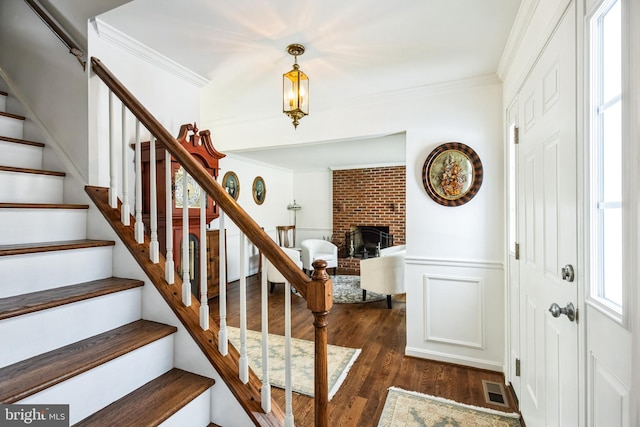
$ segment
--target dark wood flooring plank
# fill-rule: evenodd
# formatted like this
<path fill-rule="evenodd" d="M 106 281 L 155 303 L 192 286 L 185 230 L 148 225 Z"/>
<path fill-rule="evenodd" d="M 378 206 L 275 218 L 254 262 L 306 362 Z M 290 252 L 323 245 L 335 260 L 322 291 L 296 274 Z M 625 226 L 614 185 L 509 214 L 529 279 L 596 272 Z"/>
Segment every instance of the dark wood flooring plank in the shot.
<path fill-rule="evenodd" d="M 395 296 L 392 310 L 386 309 L 386 300 L 361 304 L 335 304 L 329 316 L 328 335 L 329 344 L 361 348 L 362 352 L 350 371 L 345 381 L 329 404 L 329 425 L 369 427 L 376 424 L 382 412 L 389 387 L 393 386 L 422 393 L 434 395 L 469 404 L 509 412 L 519 411 L 513 399 L 509 399 L 509 409 L 484 402 L 481 379 L 504 383 L 504 377 L 501 373 L 413 357 L 405 356 L 406 338 L 406 303 L 403 296 Z M 294 296 L 292 302 L 292 337 L 313 340 L 313 319 L 306 308 L 304 301 Z M 260 318 L 260 288 L 257 276 L 248 277 L 247 296 L 248 318 L 247 322 L 249 329 L 259 330 Z M 283 334 L 284 292 L 282 286 L 276 286 L 274 293 L 269 295 L 269 327 L 271 333 Z M 296 427 L 314 426 L 313 400 L 309 397 L 293 393 L 293 409 Z M 228 288 L 227 323 L 232 326 L 239 326 L 239 295 L 238 282 L 232 282 Z M 273 387 L 271 392 L 281 408 L 285 406 L 284 390 Z M 218 300 L 211 300 L 210 309 L 213 317 L 218 319 Z"/>
<path fill-rule="evenodd" d="M 111 277 L 113 278 L 104 279 L 73 285 L 0 299 L 0 320 L 22 315 L 84 300 L 137 287 L 143 286 L 145 282 L 138 280 Z"/>
<path fill-rule="evenodd" d="M 87 418 L 74 425 L 74 427 L 81 427 L 85 426 L 100 427 L 157 426 L 166 420 L 192 400 L 211 387 L 215 383 L 212 379 L 174 368 L 156 379 L 148 383 Z"/>
<path fill-rule="evenodd" d="M 112 330 L 17 363 L 0 369 L 0 403 L 13 403 L 91 369 L 175 332 L 177 328 L 154 322 L 140 320 Z"/>

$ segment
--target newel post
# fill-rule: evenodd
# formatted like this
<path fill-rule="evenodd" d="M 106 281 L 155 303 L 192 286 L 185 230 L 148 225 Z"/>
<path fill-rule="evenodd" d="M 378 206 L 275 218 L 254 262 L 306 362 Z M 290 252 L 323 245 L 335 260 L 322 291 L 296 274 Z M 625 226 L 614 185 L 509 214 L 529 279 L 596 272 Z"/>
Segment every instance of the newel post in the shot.
<path fill-rule="evenodd" d="M 328 427 L 328 369 L 327 346 L 327 336 L 328 314 L 333 304 L 332 297 L 332 283 L 326 271 L 327 262 L 323 260 L 315 260 L 312 265 L 314 269 L 312 276 L 312 281 L 308 283 L 307 292 L 307 306 L 314 316 L 315 338 L 315 387 L 314 385 L 315 423 L 315 427 Z"/>

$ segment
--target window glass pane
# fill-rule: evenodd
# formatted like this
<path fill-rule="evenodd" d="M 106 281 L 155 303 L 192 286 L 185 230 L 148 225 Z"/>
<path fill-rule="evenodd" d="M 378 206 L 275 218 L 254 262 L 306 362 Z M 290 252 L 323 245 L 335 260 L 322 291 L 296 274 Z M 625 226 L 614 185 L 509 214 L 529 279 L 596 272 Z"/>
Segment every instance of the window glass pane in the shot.
<path fill-rule="evenodd" d="M 603 115 L 603 129 L 602 160 L 603 201 L 609 202 L 614 201 L 620 201 L 622 193 L 622 169 L 621 138 L 621 103 L 619 101 L 605 111 Z"/>
<path fill-rule="evenodd" d="M 617 1 L 606 14 L 603 19 L 602 25 L 603 55 L 603 61 L 602 65 L 603 69 L 603 102 L 607 102 L 621 93 L 621 24 L 620 1 Z"/>
<path fill-rule="evenodd" d="M 602 297 L 620 306 L 622 305 L 622 213 L 622 209 L 607 209 L 604 211 L 603 238 L 603 267 L 604 285 Z"/>

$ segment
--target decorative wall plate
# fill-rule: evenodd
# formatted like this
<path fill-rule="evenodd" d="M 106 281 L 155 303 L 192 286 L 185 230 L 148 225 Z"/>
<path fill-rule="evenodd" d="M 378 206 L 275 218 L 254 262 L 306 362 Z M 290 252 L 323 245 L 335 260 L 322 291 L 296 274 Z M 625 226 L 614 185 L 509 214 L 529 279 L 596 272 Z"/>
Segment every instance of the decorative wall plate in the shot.
<path fill-rule="evenodd" d="M 240 184 L 237 176 L 234 172 L 228 171 L 224 176 L 222 181 L 222 185 L 229 194 L 237 201 L 239 196 Z"/>
<path fill-rule="evenodd" d="M 483 180 L 483 168 L 480 158 L 473 149 L 466 145 L 458 142 L 449 142 L 436 147 L 426 158 L 422 172 L 423 185 L 428 195 L 439 204 L 446 206 L 460 206 L 470 201 L 476 194 L 480 188 Z"/>
<path fill-rule="evenodd" d="M 254 200 L 259 206 L 264 202 L 266 195 L 266 186 L 262 177 L 259 176 L 254 179 L 253 183 L 252 192 Z"/>

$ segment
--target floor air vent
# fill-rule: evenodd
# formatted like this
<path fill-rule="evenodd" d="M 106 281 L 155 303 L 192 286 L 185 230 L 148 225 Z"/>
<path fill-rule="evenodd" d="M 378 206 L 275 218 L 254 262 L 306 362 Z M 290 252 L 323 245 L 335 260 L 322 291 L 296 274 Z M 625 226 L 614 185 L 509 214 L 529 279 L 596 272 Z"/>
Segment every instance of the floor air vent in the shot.
<path fill-rule="evenodd" d="M 483 387 L 485 399 L 488 404 L 491 404 L 505 407 L 509 407 L 506 396 L 505 391 L 504 385 L 500 383 L 493 382 L 482 380 Z"/>

